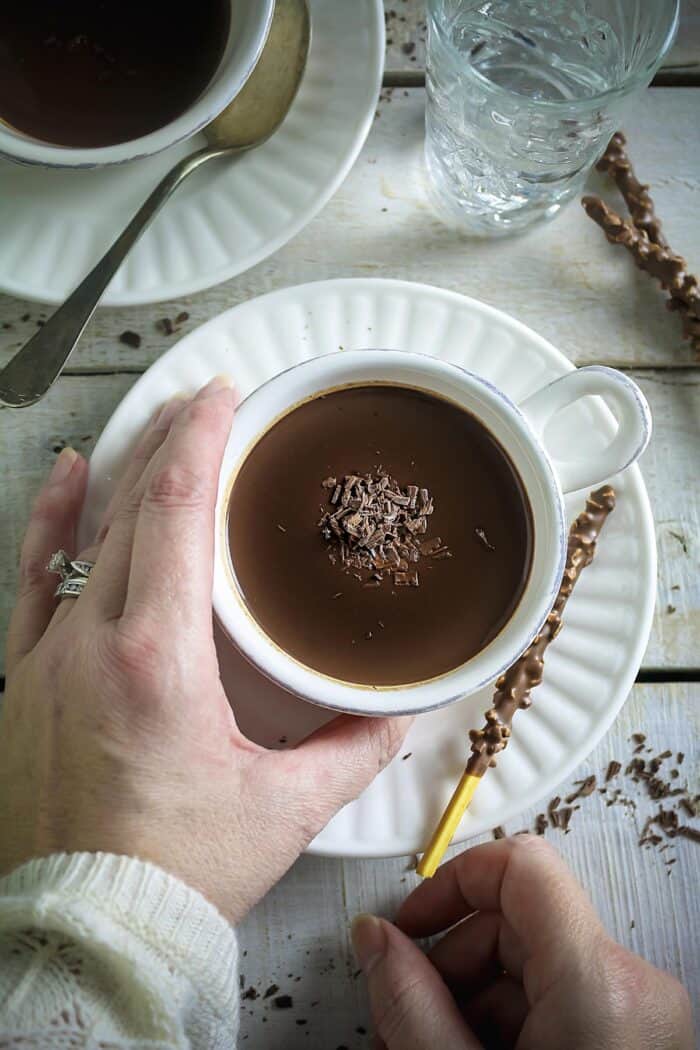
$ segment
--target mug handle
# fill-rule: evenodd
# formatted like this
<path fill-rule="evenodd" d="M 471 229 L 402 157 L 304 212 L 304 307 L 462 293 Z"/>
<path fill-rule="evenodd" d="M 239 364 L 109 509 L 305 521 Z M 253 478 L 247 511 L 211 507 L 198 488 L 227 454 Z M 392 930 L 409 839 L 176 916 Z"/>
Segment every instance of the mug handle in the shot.
<path fill-rule="evenodd" d="M 544 445 L 543 435 L 549 420 L 561 409 L 588 395 L 602 396 L 615 415 L 618 425 L 618 432 L 606 448 L 574 461 L 557 461 L 555 467 L 563 492 L 571 492 L 599 484 L 636 461 L 648 445 L 652 429 L 651 413 L 645 397 L 637 385 L 622 372 L 603 366 L 590 366 L 580 368 L 554 381 L 525 399 L 519 406 L 533 431 Z"/>

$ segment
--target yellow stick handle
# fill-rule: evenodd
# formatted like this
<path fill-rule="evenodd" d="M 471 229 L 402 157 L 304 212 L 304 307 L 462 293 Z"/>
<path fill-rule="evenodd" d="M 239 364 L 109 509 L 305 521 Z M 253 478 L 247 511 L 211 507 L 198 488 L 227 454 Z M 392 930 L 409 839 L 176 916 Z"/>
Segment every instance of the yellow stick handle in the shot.
<path fill-rule="evenodd" d="M 431 878 L 437 869 L 472 798 L 481 777 L 469 774 L 465 771 L 450 800 L 431 839 L 416 869 L 418 874 L 425 878 Z"/>

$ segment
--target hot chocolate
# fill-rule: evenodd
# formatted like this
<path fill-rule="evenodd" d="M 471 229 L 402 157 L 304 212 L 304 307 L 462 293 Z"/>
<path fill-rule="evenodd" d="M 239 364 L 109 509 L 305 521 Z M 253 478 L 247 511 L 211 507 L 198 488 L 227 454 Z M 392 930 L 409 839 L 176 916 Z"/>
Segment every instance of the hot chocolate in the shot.
<path fill-rule="evenodd" d="M 450 401 L 403 386 L 372 384 L 339 389 L 305 402 L 277 421 L 250 450 L 233 482 L 229 505 L 228 530 L 232 569 L 250 612 L 270 638 L 297 661 L 333 678 L 362 685 L 403 685 L 437 677 L 465 663 L 493 639 L 512 615 L 524 590 L 531 564 L 533 543 L 531 511 L 519 477 L 503 448 L 476 418 Z"/>
<path fill-rule="evenodd" d="M 0 120 L 19 131 L 48 143 L 74 147 L 103 147 L 135 139 L 161 128 L 182 114 L 195 101 L 208 84 L 222 56 L 229 31 L 230 0 L 203 0 L 180 7 L 160 0 L 99 0 L 25 0 L 21 3 L 5 0 L 0 6 Z"/>

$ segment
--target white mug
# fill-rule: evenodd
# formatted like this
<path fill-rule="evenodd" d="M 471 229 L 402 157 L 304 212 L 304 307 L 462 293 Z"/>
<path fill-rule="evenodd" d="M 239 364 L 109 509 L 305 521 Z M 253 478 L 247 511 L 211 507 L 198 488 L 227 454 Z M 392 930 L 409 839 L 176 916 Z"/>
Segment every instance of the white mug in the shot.
<path fill-rule="evenodd" d="M 568 528 L 562 494 L 600 484 L 635 461 L 646 448 L 652 431 L 649 407 L 639 388 L 621 372 L 597 366 L 578 369 L 550 383 L 516 406 L 503 392 L 476 375 L 435 358 L 392 350 L 357 350 L 314 358 L 283 372 L 260 387 L 239 406 L 224 455 L 219 485 L 215 534 L 214 611 L 225 633 L 258 669 L 277 684 L 301 698 L 335 710 L 365 715 L 410 714 L 437 708 L 461 699 L 491 682 L 517 659 L 542 627 L 560 586 L 566 558 Z M 236 474 L 252 447 L 274 423 L 307 399 L 349 385 L 379 382 L 411 387 L 449 399 L 479 419 L 508 454 L 522 481 L 532 511 L 534 542 L 530 575 L 517 607 L 495 638 L 464 664 L 427 682 L 375 687 L 337 680 L 304 665 L 271 640 L 253 617 L 238 586 L 227 539 L 228 502 Z M 557 411 L 588 395 L 601 395 L 616 415 L 619 430 L 605 450 L 586 453 L 579 459 L 554 466 L 542 438 L 548 422 Z"/>

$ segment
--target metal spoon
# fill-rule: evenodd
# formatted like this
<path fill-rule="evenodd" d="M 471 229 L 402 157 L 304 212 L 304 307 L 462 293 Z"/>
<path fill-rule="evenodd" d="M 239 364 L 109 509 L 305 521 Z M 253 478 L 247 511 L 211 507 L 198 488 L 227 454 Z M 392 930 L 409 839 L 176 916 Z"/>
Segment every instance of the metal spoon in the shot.
<path fill-rule="evenodd" d="M 0 372 L 0 404 L 11 407 L 25 407 L 36 403 L 49 389 L 59 375 L 91 317 L 105 289 L 130 249 L 167 199 L 189 174 L 212 159 L 244 153 L 264 143 L 279 128 L 295 97 L 307 62 L 311 31 L 307 0 L 277 0 L 268 37 L 259 61 L 243 89 L 231 103 L 205 130 L 209 146 L 183 159 L 170 170 L 147 199 L 126 228 L 92 270 L 39 331 Z"/>

